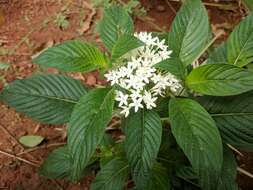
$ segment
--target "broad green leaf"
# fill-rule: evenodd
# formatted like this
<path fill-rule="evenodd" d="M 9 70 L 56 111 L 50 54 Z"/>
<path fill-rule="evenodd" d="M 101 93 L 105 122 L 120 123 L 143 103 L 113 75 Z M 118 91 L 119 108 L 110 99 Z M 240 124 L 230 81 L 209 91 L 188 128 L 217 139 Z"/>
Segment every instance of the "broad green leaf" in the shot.
<path fill-rule="evenodd" d="M 12 107 L 16 108 L 17 111 L 23 113 L 32 118 L 43 123 L 54 124 L 63 124 L 68 122 L 74 106 L 77 103 L 81 96 L 87 93 L 87 91 L 80 81 L 71 78 L 66 76 L 58 75 L 47 74 L 45 75 L 38 75 L 34 76 L 24 79 L 15 81 L 9 85 L 2 91 L 0 95 L 0 99 L 5 103 Z"/>
<path fill-rule="evenodd" d="M 227 51 L 228 63 L 242 67 L 248 64 L 253 62 L 253 15 L 252 13 L 244 19 L 234 30 L 229 37 L 227 41 Z"/>
<path fill-rule="evenodd" d="M 156 64 L 154 67 L 164 71 L 167 71 L 171 73 L 177 77 L 178 78 L 184 80 L 186 76 L 186 71 L 184 67 L 182 62 L 177 58 L 170 58 L 165 60 L 164 60 Z"/>
<path fill-rule="evenodd" d="M 71 158 L 68 147 L 64 146 L 56 149 L 51 153 L 49 155 L 47 158 L 40 167 L 39 170 L 39 174 L 47 178 L 52 179 L 66 179 L 71 180 L 70 176 L 71 176 L 72 167 Z M 82 171 L 81 176 L 85 176 L 90 175 L 93 170 L 94 172 L 94 167 L 96 159 L 92 158 L 90 161 L 88 166 Z"/>
<path fill-rule="evenodd" d="M 105 8 L 103 18 L 100 22 L 98 26 L 98 31 L 102 40 L 104 44 L 108 50 L 112 51 L 113 48 L 115 44 L 121 35 L 125 34 L 129 34 L 133 33 L 134 29 L 134 25 L 132 20 L 125 9 L 123 7 L 115 5 L 109 8 Z"/>
<path fill-rule="evenodd" d="M 186 80 L 186 85 L 191 89 L 195 91 L 206 95 L 219 96 L 225 96 L 241 94 L 241 93 L 249 91 L 253 89 L 253 73 L 247 70 L 233 65 L 225 64 L 207 64 L 199 67 L 193 70 L 188 76 Z"/>
<path fill-rule="evenodd" d="M 127 34 L 120 36 L 113 47 L 112 52 L 112 62 L 129 52 L 129 51 L 144 45 L 144 43 L 135 37 L 131 35 Z"/>
<path fill-rule="evenodd" d="M 171 99 L 169 106 L 169 113 L 171 124 L 172 132 L 178 144 L 182 149 L 185 154 L 189 160 L 195 172 L 199 177 L 199 181 L 202 188 L 206 190 L 210 190 L 215 189 L 217 184 L 218 178 L 216 177 L 220 173 L 223 160 L 222 155 L 222 147 L 221 138 L 218 130 L 216 126 L 214 121 L 205 109 L 196 102 L 190 99 L 181 99 L 177 98 L 175 99 Z"/>
<path fill-rule="evenodd" d="M 44 176 L 48 178 L 54 179 L 65 178 L 69 177 L 71 169 L 70 155 L 69 154 L 67 146 L 63 147 L 58 148 L 51 153 L 50 153 L 48 157 L 41 166 L 39 170 L 39 174 Z"/>
<path fill-rule="evenodd" d="M 204 96 L 199 99 L 200 103 L 204 106 L 211 115 L 216 122 L 221 134 L 223 141 L 232 145 L 238 148 L 249 150 L 253 151 L 253 124 L 252 126 L 253 120 L 253 91 L 240 95 L 228 97 L 208 97 Z"/>
<path fill-rule="evenodd" d="M 96 69 L 101 68 L 107 67 L 107 59 L 103 53 L 97 48 L 93 45 L 76 40 L 71 40 L 73 41 L 67 41 L 54 47 L 50 48 L 46 50 L 41 54 L 33 60 L 33 63 L 38 64 L 45 67 L 51 67 L 59 69 L 60 71 L 73 72 L 88 72 Z"/>
<path fill-rule="evenodd" d="M 151 171 L 150 180 L 149 180 L 147 185 L 145 189 L 146 190 L 170 190 L 171 188 L 168 172 L 166 168 L 161 164 L 159 163 L 155 163 Z"/>
<path fill-rule="evenodd" d="M 220 45 L 212 51 L 211 51 L 207 60 L 207 63 L 219 63 L 226 64 L 227 62 L 227 52 L 226 43 L 223 43 Z"/>
<path fill-rule="evenodd" d="M 157 161 L 158 161 L 164 165 L 167 169 L 171 171 L 175 169 L 176 170 L 182 165 L 189 162 L 188 161 L 187 159 L 186 159 L 184 154 L 180 148 L 177 144 L 175 139 L 170 129 L 164 129 L 163 132 L 162 137 L 162 141 L 157 159 Z M 168 104 L 167 106 L 167 115 L 168 113 Z"/>
<path fill-rule="evenodd" d="M 243 2 L 250 11 L 253 11 L 253 0 L 243 0 Z"/>
<path fill-rule="evenodd" d="M 137 187 L 141 189 L 145 187 L 150 177 L 150 172 L 155 162 L 159 149 L 161 143 L 162 131 L 162 127 L 159 115 L 155 111 L 142 110 L 138 112 L 130 114 L 125 120 L 125 133 L 126 137 L 125 142 L 125 149 L 128 161 L 132 170 L 133 179 Z"/>
<path fill-rule="evenodd" d="M 184 179 L 183 180 L 181 184 L 183 187 L 180 188 L 188 190 L 192 189 L 195 190 L 199 190 L 200 188 L 200 186 L 198 182 L 198 177 L 191 166 L 188 166 L 188 163 L 186 167 L 186 165 L 179 165 L 176 169 L 176 176 L 182 179 Z"/>
<path fill-rule="evenodd" d="M 122 190 L 129 173 L 129 166 L 126 160 L 125 160 L 121 158 L 117 157 L 115 158 L 109 162 L 103 167 L 101 169 L 98 173 L 94 181 L 91 186 L 91 190 Z"/>
<path fill-rule="evenodd" d="M 198 177 L 195 172 L 194 172 L 192 167 L 188 166 L 182 166 L 181 168 L 180 166 L 176 172 L 176 175 L 181 178 L 186 180 L 190 180 L 197 179 Z"/>
<path fill-rule="evenodd" d="M 183 5 L 174 20 L 172 24 L 172 29 L 169 35 L 169 45 L 173 52 L 172 56 L 178 58 L 182 61 L 185 66 L 192 64 L 195 59 L 198 58 L 205 47 L 209 38 L 210 28 L 207 12 L 205 8 L 202 4 L 200 0 L 187 0 Z"/>
<path fill-rule="evenodd" d="M 45 138 L 41 136 L 31 135 L 26 135 L 28 136 L 23 136 L 19 138 L 19 142 L 23 145 L 27 147 L 30 147 L 31 148 L 36 146 L 40 144 L 44 139 Z"/>
<path fill-rule="evenodd" d="M 219 181 L 217 190 L 239 190 L 238 186 L 236 183 L 237 168 L 237 164 L 234 157 L 233 153 L 226 147 L 224 147 L 223 154 L 223 163 L 221 175 Z"/>
<path fill-rule="evenodd" d="M 253 64 L 248 64 L 246 68 L 250 71 L 253 72 Z"/>
<path fill-rule="evenodd" d="M 68 131 L 68 145 L 72 160 L 72 167 L 73 171 L 71 175 L 71 180 L 80 180 L 82 170 L 86 167 L 91 157 L 94 153 L 98 145 L 101 141 L 103 137 L 106 126 L 111 119 L 112 115 L 113 108 L 114 102 L 114 91 L 106 88 L 101 88 L 90 91 L 85 95 L 83 96 L 75 107 L 71 116 Z"/>

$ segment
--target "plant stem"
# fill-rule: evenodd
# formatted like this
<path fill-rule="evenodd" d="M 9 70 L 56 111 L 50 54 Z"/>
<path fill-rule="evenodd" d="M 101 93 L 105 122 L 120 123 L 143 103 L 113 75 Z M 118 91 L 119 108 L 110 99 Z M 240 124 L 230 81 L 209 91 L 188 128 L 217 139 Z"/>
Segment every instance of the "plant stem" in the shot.
<path fill-rule="evenodd" d="M 161 121 L 169 121 L 169 117 L 164 117 L 159 119 L 161 119 Z"/>
<path fill-rule="evenodd" d="M 244 156 L 241 152 L 231 145 L 229 144 L 226 145 L 232 150 L 238 154 L 243 157 Z"/>

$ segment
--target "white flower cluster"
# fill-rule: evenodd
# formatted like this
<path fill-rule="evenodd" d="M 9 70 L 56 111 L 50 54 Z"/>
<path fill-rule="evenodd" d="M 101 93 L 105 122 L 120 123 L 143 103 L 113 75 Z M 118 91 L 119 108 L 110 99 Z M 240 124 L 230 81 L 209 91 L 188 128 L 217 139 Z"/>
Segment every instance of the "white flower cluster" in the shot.
<path fill-rule="evenodd" d="M 127 63 L 123 66 L 111 71 L 105 75 L 106 79 L 113 85 L 118 85 L 121 90 L 116 90 L 116 96 L 115 100 L 119 102 L 119 107 L 122 108 L 121 113 L 127 117 L 132 107 L 136 113 L 140 108 L 144 108 L 144 106 L 148 109 L 152 109 L 153 107 L 157 107 L 155 103 L 159 95 L 164 96 L 166 89 L 170 89 L 171 92 L 175 92 L 181 88 L 180 81 L 175 78 L 175 76 L 170 73 L 163 74 L 153 67 L 156 64 L 163 60 L 170 58 L 170 54 L 172 53 L 165 44 L 165 40 L 160 41 L 158 37 L 153 37 L 151 33 L 143 32 L 135 33 L 135 37 L 136 37 L 145 43 L 145 45 L 136 49 L 130 54 L 130 58 L 127 59 Z"/>

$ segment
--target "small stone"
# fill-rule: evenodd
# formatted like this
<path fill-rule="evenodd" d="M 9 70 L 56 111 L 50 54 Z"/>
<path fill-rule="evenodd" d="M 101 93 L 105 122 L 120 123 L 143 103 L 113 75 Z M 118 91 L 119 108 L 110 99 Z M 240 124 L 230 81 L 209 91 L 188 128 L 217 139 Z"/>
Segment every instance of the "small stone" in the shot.
<path fill-rule="evenodd" d="M 165 11 L 165 7 L 161 5 L 158 5 L 156 8 L 156 10 L 160 12 L 164 12 Z"/>

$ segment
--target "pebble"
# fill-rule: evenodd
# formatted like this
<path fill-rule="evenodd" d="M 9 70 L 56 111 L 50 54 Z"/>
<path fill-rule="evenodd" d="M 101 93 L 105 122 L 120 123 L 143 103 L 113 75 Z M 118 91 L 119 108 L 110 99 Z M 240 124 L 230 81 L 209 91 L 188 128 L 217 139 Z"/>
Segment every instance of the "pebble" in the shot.
<path fill-rule="evenodd" d="M 156 10 L 160 12 L 164 12 L 165 11 L 165 7 L 161 5 L 157 5 L 159 6 L 156 6 Z"/>

